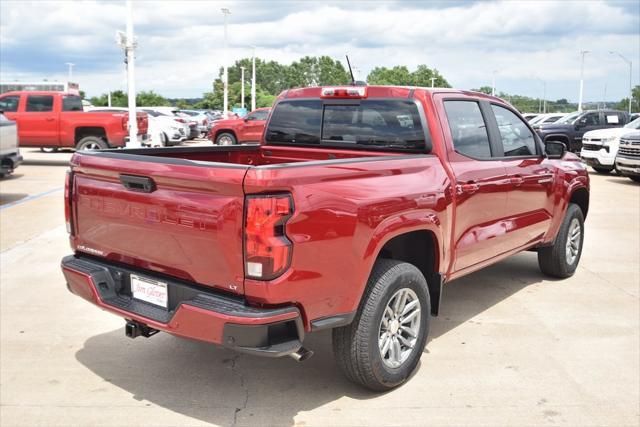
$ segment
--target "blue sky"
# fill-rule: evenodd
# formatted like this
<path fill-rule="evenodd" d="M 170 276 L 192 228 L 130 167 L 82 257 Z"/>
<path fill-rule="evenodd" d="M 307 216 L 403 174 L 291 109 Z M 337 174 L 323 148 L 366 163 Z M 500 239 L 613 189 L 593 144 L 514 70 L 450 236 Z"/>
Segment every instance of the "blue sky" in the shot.
<path fill-rule="evenodd" d="M 267 2 L 136 0 L 134 4 L 135 24 L 139 45 L 136 64 L 138 90 L 154 90 L 168 97 L 197 97 L 211 87 L 211 82 L 224 62 L 222 6 L 230 9 L 228 62 L 251 55 L 250 45 L 257 45 L 257 57 L 288 63 L 306 55 L 327 55 L 341 60 L 347 52 L 363 77 L 375 66 L 405 65 L 412 69 L 423 63 L 438 69 L 455 88 L 468 89 L 490 84 L 495 69 L 497 90 L 537 97 L 543 94 L 542 80 L 546 82 L 547 98 L 577 100 L 581 49 L 590 51 L 585 60 L 585 101 L 598 101 L 605 100 L 618 100 L 628 95 L 629 68 L 619 57 L 609 54 L 613 49 L 633 61 L 633 84 L 640 84 L 640 1 L 599 1 L 393 2 L 343 2 L 287 1 Z M 66 61 L 75 63 L 74 78 L 89 95 L 126 88 L 123 53 L 115 43 L 115 32 L 125 28 L 125 5 L 123 1 L 33 1 L 1 0 L 0 5 L 0 79 L 12 81 L 65 80 L 67 73 Z"/>

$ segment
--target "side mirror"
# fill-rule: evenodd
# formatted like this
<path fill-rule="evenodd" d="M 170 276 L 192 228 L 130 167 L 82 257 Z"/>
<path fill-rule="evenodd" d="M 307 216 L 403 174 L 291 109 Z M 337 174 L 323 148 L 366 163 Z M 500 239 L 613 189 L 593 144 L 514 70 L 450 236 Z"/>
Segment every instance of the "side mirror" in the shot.
<path fill-rule="evenodd" d="M 567 151 L 567 149 L 564 143 L 557 141 L 549 141 L 545 143 L 545 153 L 548 159 L 562 159 Z"/>

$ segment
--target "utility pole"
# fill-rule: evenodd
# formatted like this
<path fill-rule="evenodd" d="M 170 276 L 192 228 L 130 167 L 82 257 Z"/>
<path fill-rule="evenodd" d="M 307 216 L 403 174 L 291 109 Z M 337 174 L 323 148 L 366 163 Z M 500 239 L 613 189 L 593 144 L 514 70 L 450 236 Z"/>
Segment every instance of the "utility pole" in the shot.
<path fill-rule="evenodd" d="M 255 46 L 251 46 L 253 50 L 252 55 L 252 68 L 251 91 L 251 111 L 254 111 L 256 108 L 256 72 L 255 51 L 256 47 Z"/>
<path fill-rule="evenodd" d="M 111 107 L 112 105 L 111 96 L 111 92 L 109 91 L 108 90 L 107 95 L 108 107 Z"/>
<path fill-rule="evenodd" d="M 435 87 L 434 84 L 436 78 L 435 77 L 431 77 L 431 88 L 434 88 Z"/>
<path fill-rule="evenodd" d="M 245 67 L 243 66 L 240 67 L 241 71 L 241 108 L 244 109 L 245 95 L 245 90 L 244 85 L 245 81 L 244 76 Z"/>
<path fill-rule="evenodd" d="M 546 102 L 547 104 L 546 97 L 546 81 L 536 77 L 536 79 L 542 83 L 543 87 L 543 96 L 540 102 L 539 112 L 546 113 Z"/>
<path fill-rule="evenodd" d="M 498 70 L 493 70 L 492 73 L 492 90 L 491 95 L 494 96 L 495 96 L 495 78 L 497 71 Z"/>
<path fill-rule="evenodd" d="M 582 50 L 580 51 L 581 57 L 580 82 L 578 110 L 580 112 L 584 111 L 583 110 L 582 108 L 583 100 L 584 77 L 584 59 L 586 54 L 591 52 L 586 50 Z"/>
<path fill-rule="evenodd" d="M 611 51 L 608 53 L 613 54 L 619 56 L 624 62 L 628 64 L 629 68 L 629 96 L 628 109 L 628 113 L 631 114 L 632 108 L 632 61 L 628 59 L 621 54 L 617 52 Z"/>
<path fill-rule="evenodd" d="M 228 58 L 228 38 L 227 25 L 228 17 L 231 13 L 228 8 L 221 8 L 224 18 L 224 56 L 223 79 L 223 114 L 225 118 L 228 118 L 228 64 L 227 66 Z"/>
<path fill-rule="evenodd" d="M 66 64 L 68 67 L 68 82 L 71 82 L 72 80 L 72 76 L 73 68 L 75 64 L 73 63 L 67 62 Z"/>

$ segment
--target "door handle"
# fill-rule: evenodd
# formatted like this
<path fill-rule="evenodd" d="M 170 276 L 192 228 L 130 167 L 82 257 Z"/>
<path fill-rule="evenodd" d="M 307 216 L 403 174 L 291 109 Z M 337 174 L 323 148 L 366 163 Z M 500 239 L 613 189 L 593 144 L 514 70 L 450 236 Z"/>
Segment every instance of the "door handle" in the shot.
<path fill-rule="evenodd" d="M 56 120 L 52 117 L 48 117 L 44 120 L 49 121 L 53 121 Z"/>
<path fill-rule="evenodd" d="M 459 193 L 473 194 L 479 190 L 480 186 L 474 182 L 470 182 L 468 183 L 458 185 Z"/>
<path fill-rule="evenodd" d="M 517 186 L 516 187 L 521 185 L 524 183 L 524 179 L 522 176 L 518 175 L 513 175 L 515 176 L 510 177 L 509 182 L 515 186 Z"/>

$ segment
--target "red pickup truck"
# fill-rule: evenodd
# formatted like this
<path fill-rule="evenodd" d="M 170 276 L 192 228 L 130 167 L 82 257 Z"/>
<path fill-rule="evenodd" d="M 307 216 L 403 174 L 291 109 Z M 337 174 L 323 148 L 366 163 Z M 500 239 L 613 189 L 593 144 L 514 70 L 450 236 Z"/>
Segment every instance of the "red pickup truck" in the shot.
<path fill-rule="evenodd" d="M 129 337 L 149 336 L 159 331 L 218 344 L 244 352 L 271 357 L 289 355 L 300 361 L 311 355 L 302 345 L 306 334 L 331 327 L 337 362 L 350 379 L 376 391 L 392 388 L 405 381 L 417 365 L 427 339 L 431 315 L 438 315 L 443 284 L 522 251 L 537 251 L 541 272 L 560 278 L 572 276 L 580 259 L 589 200 L 589 180 L 585 166 L 558 141 L 544 146 L 525 120 L 506 101 L 483 94 L 456 90 L 371 86 L 297 88 L 282 93 L 275 103 L 260 145 L 167 148 L 75 153 L 66 182 L 66 218 L 73 254 L 61 260 L 69 291 L 127 320 L 125 331 Z"/>
<path fill-rule="evenodd" d="M 220 145 L 234 145 L 240 143 L 252 142 L 256 143 L 260 141 L 270 110 L 270 108 L 259 108 L 249 113 L 243 118 L 219 120 L 214 123 L 208 134 L 208 138 L 215 144 Z"/>
<path fill-rule="evenodd" d="M 39 91 L 4 92 L 0 97 L 0 110 L 9 118 L 17 122 L 19 135 L 20 147 L 39 147 L 53 151 L 59 148 L 92 149 L 106 149 L 112 147 L 123 147 L 128 139 L 128 115 L 123 113 L 102 113 L 84 112 L 81 98 L 76 95 L 61 92 Z M 138 140 L 143 143 L 147 137 L 148 119 L 146 113 L 137 113 Z"/>

